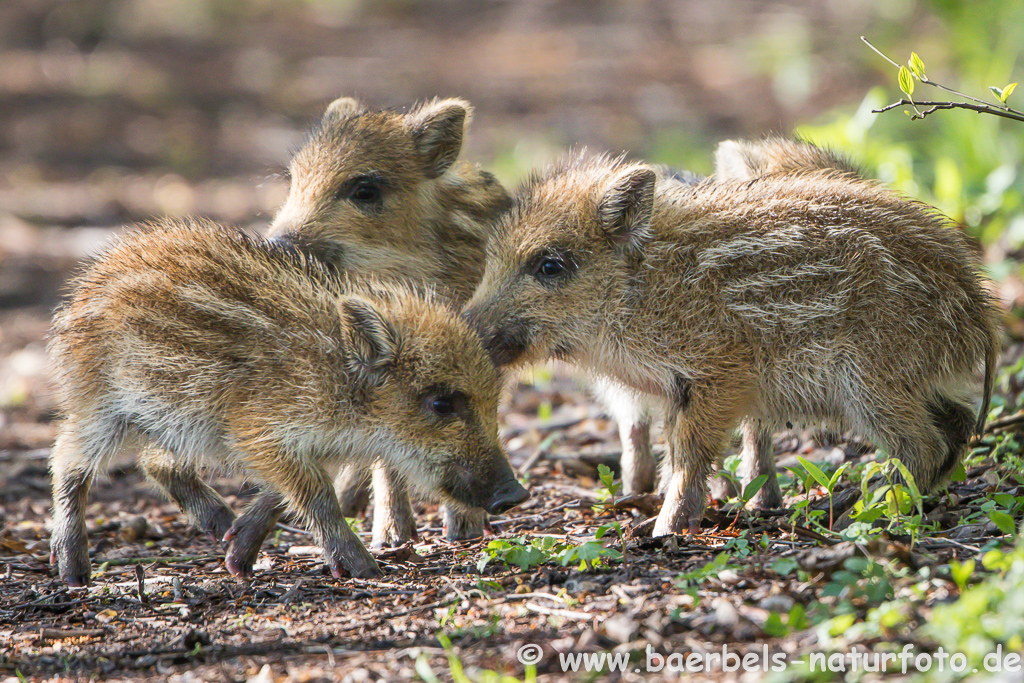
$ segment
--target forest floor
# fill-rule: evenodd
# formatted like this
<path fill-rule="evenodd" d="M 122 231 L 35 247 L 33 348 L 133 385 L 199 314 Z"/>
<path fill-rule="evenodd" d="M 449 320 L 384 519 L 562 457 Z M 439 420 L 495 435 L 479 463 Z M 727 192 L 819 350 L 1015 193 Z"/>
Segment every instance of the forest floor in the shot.
<path fill-rule="evenodd" d="M 490 671 L 528 681 L 532 663 L 539 680 L 676 680 L 683 666 L 699 680 L 758 680 L 766 674 L 798 678 L 816 652 L 820 657 L 855 645 L 873 650 L 887 630 L 879 623 L 844 642 L 825 636 L 838 614 L 871 626 L 873 609 L 932 577 L 926 590 L 903 602 L 899 643 L 929 653 L 935 644 L 906 637 L 928 621 L 934 606 L 954 599 L 959 591 L 947 565 L 1006 539 L 1004 532 L 984 514 L 984 505 L 999 494 L 1022 495 L 1021 485 L 982 457 L 973 458 L 966 480 L 923 502 L 922 538 L 887 531 L 846 541 L 827 531 L 827 513 L 794 510 L 809 499 L 797 475 L 800 455 L 830 474 L 840 463 L 872 461 L 871 449 L 858 442 L 821 445 L 808 433 L 781 434 L 775 442 L 789 509 L 753 515 L 717 502 L 710 508 L 699 536 L 651 538 L 647 521 L 660 506 L 657 495 L 612 499 L 597 466 L 616 468 L 619 448 L 615 426 L 568 371 L 559 367 L 526 373 L 502 409 L 503 437 L 532 494 L 530 501 L 494 521 L 494 537 L 453 544 L 443 539 L 436 505 L 418 502 L 419 541 L 377 554 L 386 574 L 377 580 L 331 578 L 307 534 L 284 524 L 267 542 L 252 580 L 235 578 L 224 570 L 221 546 L 189 527 L 175 507 L 154 493 L 131 462 L 117 465 L 95 485 L 87 511 L 94 584 L 87 589 L 67 589 L 48 564 L 49 484 L 46 462 L 53 428 L 52 415 L 25 405 L 15 432 L 21 439 L 0 449 L 0 573 L 0 678 L 205 681 L 418 680 L 489 680 Z M 252 490 L 238 480 L 217 480 L 217 487 L 238 510 Z M 825 489 L 812 483 L 807 487 L 819 510 L 827 510 Z M 577 660 L 578 672 L 572 670 L 573 656 L 628 656 L 628 660 Z M 622 534 L 611 528 L 599 541 L 594 534 L 618 521 Z M 836 488 L 851 490 L 847 475 Z"/>

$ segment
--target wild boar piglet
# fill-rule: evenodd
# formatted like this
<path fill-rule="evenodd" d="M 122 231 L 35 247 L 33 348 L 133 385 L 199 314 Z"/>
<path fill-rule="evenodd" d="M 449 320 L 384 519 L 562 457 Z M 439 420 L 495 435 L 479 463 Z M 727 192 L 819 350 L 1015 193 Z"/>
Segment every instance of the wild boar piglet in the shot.
<path fill-rule="evenodd" d="M 69 300 L 56 312 L 50 347 L 63 417 L 51 458 L 54 506 L 52 556 L 63 579 L 73 586 L 87 584 L 90 573 L 84 511 L 90 483 L 115 451 L 156 446 L 165 455 L 155 473 L 160 486 L 173 485 L 176 466 L 193 473 L 199 465 L 245 472 L 282 497 L 310 527 L 334 576 L 379 574 L 377 564 L 345 522 L 328 471 L 334 464 L 360 463 L 369 469 L 368 453 L 379 453 L 414 486 L 460 509 L 472 507 L 499 513 L 523 501 L 529 494 L 517 483 L 498 440 L 496 415 L 501 381 L 477 336 L 442 300 L 407 286 L 346 279 L 303 252 L 201 221 L 164 222 L 127 234 L 75 279 Z M 198 525 L 208 531 L 232 516 L 225 502 L 209 489 Z M 235 574 L 251 572 L 250 556 L 237 557 L 234 547 L 228 549 L 227 566 Z"/>
<path fill-rule="evenodd" d="M 494 220 L 510 205 L 510 196 L 493 175 L 459 158 L 473 110 L 469 103 L 459 98 L 439 98 L 419 103 L 406 110 L 374 110 L 348 96 L 333 101 L 288 164 L 289 193 L 267 233 L 273 240 L 298 246 L 348 273 L 411 280 L 431 285 L 460 308 L 468 299 L 482 275 L 485 244 Z M 417 536 L 415 521 L 401 477 L 384 469 L 373 472 L 373 546 L 399 545 Z M 335 481 L 343 512 L 353 517 L 366 506 L 368 470 L 344 466 Z M 479 537 L 483 532 L 487 517 L 482 510 L 451 510 L 443 508 L 446 536 L 452 540 Z M 260 503 L 269 513 L 246 532 L 255 537 L 259 528 L 269 529 L 280 512 L 272 496 Z"/>
<path fill-rule="evenodd" d="M 694 186 L 659 182 L 651 166 L 603 157 L 574 156 L 525 184 L 490 241 L 484 279 L 463 314 L 480 332 L 495 362 L 506 365 L 560 357 L 658 399 L 664 408 L 669 455 L 662 479 L 666 497 L 654 533 L 697 532 L 706 505 L 708 476 L 732 429 L 742 422 L 746 449 L 788 421 L 821 422 L 858 431 L 903 461 L 921 489 L 932 490 L 954 469 L 987 410 L 999 342 L 997 315 L 966 237 L 930 207 L 901 197 L 854 174 L 832 169 L 802 169 L 736 181 L 710 179 Z M 986 368 L 980 415 L 969 397 L 976 371 Z M 777 492 L 773 462 L 758 465 Z"/>
<path fill-rule="evenodd" d="M 493 220 L 511 204 L 509 194 L 492 175 L 473 164 L 458 160 L 473 107 L 460 98 L 432 99 L 404 110 L 374 110 L 348 96 L 332 101 L 288 164 L 289 193 L 267 232 L 272 241 L 298 249 L 340 271 L 353 275 L 415 282 L 435 288 L 439 295 L 460 307 L 469 297 L 482 275 L 485 243 Z M 151 476 L 193 521 L 210 520 L 209 530 L 218 540 L 228 533 L 235 561 L 249 567 L 286 506 L 275 490 L 263 491 L 246 516 L 236 522 L 231 514 L 210 515 L 220 505 L 198 474 L 177 462 L 171 468 L 169 455 L 151 448 L 142 462 Z M 402 476 L 385 468 L 383 455 L 367 453 L 379 462 L 373 469 L 372 546 L 400 545 L 416 536 L 416 523 Z M 334 480 L 343 514 L 355 517 L 367 506 L 371 470 L 359 465 L 343 465 Z M 451 541 L 482 536 L 486 520 L 486 511 L 442 506 L 446 535 Z"/>

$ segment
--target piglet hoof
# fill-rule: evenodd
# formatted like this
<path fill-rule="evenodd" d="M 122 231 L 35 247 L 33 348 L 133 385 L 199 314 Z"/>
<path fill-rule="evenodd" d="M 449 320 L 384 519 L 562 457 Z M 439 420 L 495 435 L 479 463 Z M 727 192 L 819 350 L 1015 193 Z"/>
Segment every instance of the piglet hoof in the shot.
<path fill-rule="evenodd" d="M 229 509 L 224 507 L 220 507 L 211 512 L 201 523 L 197 525 L 199 529 L 210 535 L 214 541 L 221 542 L 231 531 L 235 521 L 235 514 Z"/>
<path fill-rule="evenodd" d="M 225 566 L 231 575 L 241 578 L 252 578 L 253 572 L 254 559 L 250 560 L 240 559 L 232 556 L 229 550 L 229 554 L 225 558 Z"/>
<path fill-rule="evenodd" d="M 265 535 L 253 533 L 254 529 L 252 525 L 240 524 L 241 519 L 234 523 L 223 536 L 223 542 L 229 545 L 225 558 L 225 566 L 232 575 L 247 578 L 253 576 L 253 568 Z"/>
<path fill-rule="evenodd" d="M 74 553 L 65 562 L 61 562 L 56 553 L 51 553 L 51 562 L 55 562 L 58 566 L 60 578 L 70 587 L 85 587 L 89 585 L 91 577 L 91 569 L 87 553 Z"/>
<path fill-rule="evenodd" d="M 445 505 L 443 512 L 445 538 L 449 541 L 461 541 L 482 538 L 485 534 L 485 529 L 490 529 L 487 512 L 482 509 L 462 510 L 453 510 Z"/>
<path fill-rule="evenodd" d="M 386 511 L 380 512 L 384 516 L 379 519 L 375 516 L 374 520 L 371 547 L 375 549 L 379 549 L 400 547 L 411 540 L 418 540 L 418 535 L 413 516 L 411 510 L 398 512 Z"/>
<path fill-rule="evenodd" d="M 666 501 L 659 514 L 652 533 L 654 537 L 684 534 L 694 535 L 699 534 L 702 516 L 690 517 L 686 514 L 682 506 L 674 506 L 669 503 L 672 501 Z"/>
<path fill-rule="evenodd" d="M 231 575 L 243 578 L 251 578 L 253 575 L 253 568 L 259 551 L 259 547 L 244 546 L 233 540 L 231 540 L 225 558 L 225 566 Z M 230 531 L 225 537 L 225 541 L 229 541 Z"/>
<path fill-rule="evenodd" d="M 340 579 L 349 576 L 357 578 L 375 578 L 383 574 L 375 559 L 363 546 L 359 544 L 358 548 L 352 547 L 342 552 L 340 557 L 331 557 L 327 559 L 327 563 L 333 576 Z"/>
<path fill-rule="evenodd" d="M 83 574 L 82 575 L 66 576 L 62 577 L 67 585 L 72 588 L 81 588 L 89 586 L 89 577 Z"/>

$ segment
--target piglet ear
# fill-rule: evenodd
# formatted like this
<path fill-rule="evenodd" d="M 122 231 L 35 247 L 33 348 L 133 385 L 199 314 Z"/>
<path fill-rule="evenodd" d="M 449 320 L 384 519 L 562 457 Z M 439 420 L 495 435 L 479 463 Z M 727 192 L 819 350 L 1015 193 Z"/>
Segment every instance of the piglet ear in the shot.
<path fill-rule="evenodd" d="M 653 210 L 656 173 L 651 167 L 636 164 L 618 172 L 607 182 L 603 193 L 598 202 L 598 220 L 605 233 L 612 242 L 628 248 L 638 248 L 648 241 Z"/>
<path fill-rule="evenodd" d="M 714 153 L 715 165 L 715 178 L 719 180 L 750 180 L 754 174 L 754 169 L 757 165 L 757 160 L 753 158 L 752 151 L 749 146 L 735 140 L 727 140 L 719 143 Z"/>
<path fill-rule="evenodd" d="M 398 336 L 391 324 L 378 309 L 364 299 L 352 297 L 343 301 L 341 305 L 342 313 L 348 328 L 347 340 L 349 344 L 348 353 L 348 368 L 359 380 L 368 384 L 378 385 L 383 381 L 390 370 L 398 352 Z"/>
<path fill-rule="evenodd" d="M 326 110 L 323 118 L 326 120 L 338 120 L 361 113 L 365 110 L 364 106 L 355 98 L 347 97 L 339 97 L 329 104 Z"/>
<path fill-rule="evenodd" d="M 439 99 L 421 105 L 406 116 L 406 124 L 410 132 L 416 149 L 422 162 L 425 175 L 431 179 L 439 177 L 447 171 L 457 159 L 461 149 L 466 124 L 471 116 L 472 108 L 466 101 L 459 99 Z"/>

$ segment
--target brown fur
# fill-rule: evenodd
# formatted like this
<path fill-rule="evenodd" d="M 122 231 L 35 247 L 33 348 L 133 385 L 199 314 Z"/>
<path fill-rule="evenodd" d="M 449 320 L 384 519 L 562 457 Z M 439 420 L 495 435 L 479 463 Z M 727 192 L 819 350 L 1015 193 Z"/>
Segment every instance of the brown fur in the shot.
<path fill-rule="evenodd" d="M 467 301 L 482 275 L 485 245 L 494 220 L 511 205 L 509 195 L 490 173 L 457 159 L 473 109 L 462 99 L 437 99 L 414 106 L 408 113 L 369 110 L 352 98 L 334 100 L 289 165 L 290 192 L 269 230 L 271 238 L 300 246 L 346 272 L 409 280 L 430 284 L 459 306 Z M 398 545 L 416 536 L 415 520 L 400 477 L 374 474 L 373 546 Z M 336 487 L 346 515 L 354 516 L 366 500 L 367 471 L 347 466 L 337 476 Z M 445 511 L 447 537 L 453 540 L 482 536 L 486 518 L 482 511 Z M 377 200 L 367 202 L 360 192 Z"/>
<path fill-rule="evenodd" d="M 282 496 L 310 527 L 334 575 L 345 569 L 357 576 L 377 574 L 376 563 L 345 523 L 326 468 L 333 463 L 358 461 L 377 451 L 387 457 L 389 467 L 453 505 L 502 510 L 527 495 L 516 482 L 498 441 L 496 415 L 501 380 L 475 335 L 443 302 L 398 284 L 358 283 L 339 277 L 302 252 L 200 221 L 160 224 L 127 235 L 76 279 L 70 299 L 56 314 L 50 346 L 64 418 L 51 460 L 55 505 L 52 551 L 62 577 L 71 584 L 85 584 L 90 576 L 83 507 L 91 479 L 117 449 L 154 443 L 188 469 L 204 465 L 245 471 Z M 445 401 L 455 411 L 442 416 Z"/>
<path fill-rule="evenodd" d="M 511 204 L 508 193 L 490 174 L 457 159 L 472 110 L 463 99 L 440 99 L 420 104 L 405 114 L 393 111 L 371 111 L 352 98 L 338 98 L 331 105 L 290 163 L 291 192 L 268 232 L 275 242 L 298 247 L 334 268 L 348 273 L 419 282 L 433 287 L 460 307 L 468 298 L 483 272 L 484 246 L 494 219 Z M 232 562 L 251 568 L 263 540 L 285 508 L 274 492 L 237 522 L 225 512 L 196 472 L 170 460 L 156 449 L 150 449 L 141 462 L 152 480 L 173 498 L 196 525 L 232 542 Z M 373 546 L 402 544 L 416 535 L 414 516 L 400 475 L 374 475 Z M 343 466 L 335 480 L 344 515 L 353 517 L 366 506 L 370 472 L 360 464 Z M 451 539 L 481 536 L 487 515 L 481 510 L 445 510 L 447 535 Z"/>
<path fill-rule="evenodd" d="M 368 111 L 347 97 L 331 107 L 290 163 L 291 190 L 269 231 L 269 236 L 306 246 L 347 271 L 433 283 L 460 304 L 469 298 L 483 274 L 482 257 L 493 220 L 511 205 L 509 195 L 491 174 L 464 162 L 456 162 L 472 109 L 466 101 L 455 99 L 436 100 L 419 105 L 406 114 L 393 111 Z M 358 201 L 359 189 L 378 201 Z"/>
<path fill-rule="evenodd" d="M 860 171 L 851 161 L 832 151 L 820 148 L 804 141 L 773 137 L 755 141 L 731 140 L 720 142 L 715 152 L 715 172 L 713 177 L 716 181 L 749 180 L 777 173 L 797 173 L 818 170 L 828 170 L 860 177 Z M 774 509 L 782 506 L 782 493 L 775 476 L 774 444 L 768 426 L 756 420 L 747 420 L 741 424 L 742 438 L 741 462 L 739 473 L 744 488 L 762 474 L 769 476 L 766 482 L 748 502 L 749 507 L 764 509 Z"/>
<path fill-rule="evenodd" d="M 663 183 L 647 165 L 597 158 L 573 158 L 526 184 L 490 242 L 484 280 L 463 313 L 481 332 L 493 357 L 503 365 L 559 356 L 660 400 L 665 407 L 670 458 L 665 502 L 654 531 L 659 534 L 698 529 L 706 503 L 707 479 L 731 429 L 743 420 L 770 429 L 794 418 L 850 426 L 901 458 L 923 491 L 933 489 L 957 465 L 975 425 L 967 391 L 979 366 L 986 365 L 986 400 L 998 349 L 998 321 L 966 238 L 931 208 L 902 198 L 851 173 L 826 169 L 776 173 L 745 181 L 707 181 L 694 187 Z"/>
<path fill-rule="evenodd" d="M 759 141 L 729 140 L 719 143 L 715 153 L 715 178 L 719 180 L 748 180 L 777 173 L 788 173 L 805 171 L 813 169 L 829 169 L 857 176 L 861 173 L 853 163 L 836 153 L 800 140 L 770 137 Z"/>
<path fill-rule="evenodd" d="M 652 421 L 652 406 L 637 392 L 607 377 L 598 377 L 594 384 L 596 393 L 617 422 L 622 451 L 620 457 L 621 477 L 624 494 L 635 494 L 653 491 L 655 487 L 656 473 L 656 460 L 651 447 L 650 432 Z M 676 169 L 662 165 L 653 166 L 661 181 L 669 184 L 676 183 L 689 187 L 698 183 L 703 179 L 692 172 Z"/>
<path fill-rule="evenodd" d="M 857 169 L 850 162 L 834 153 L 803 142 L 779 138 L 767 138 L 759 141 L 732 140 L 721 142 L 716 150 L 714 180 L 748 180 L 769 174 L 817 169 L 831 169 L 856 175 Z M 607 378 L 602 378 L 597 383 L 598 393 L 618 422 L 622 451 L 621 462 L 623 489 L 625 493 L 639 493 L 653 490 L 655 478 L 655 460 L 650 444 L 651 409 L 637 393 Z M 742 460 L 739 477 L 745 486 L 762 474 L 775 473 L 773 444 L 770 433 L 756 422 L 744 422 Z M 782 493 L 773 475 L 748 502 L 751 507 L 774 510 L 782 505 Z M 666 183 L 677 182 L 687 186 L 697 185 L 703 179 L 689 171 L 681 171 L 662 165 L 654 165 L 659 181 Z"/>

